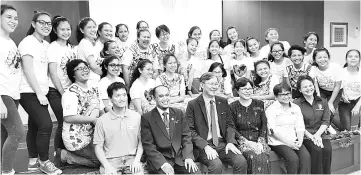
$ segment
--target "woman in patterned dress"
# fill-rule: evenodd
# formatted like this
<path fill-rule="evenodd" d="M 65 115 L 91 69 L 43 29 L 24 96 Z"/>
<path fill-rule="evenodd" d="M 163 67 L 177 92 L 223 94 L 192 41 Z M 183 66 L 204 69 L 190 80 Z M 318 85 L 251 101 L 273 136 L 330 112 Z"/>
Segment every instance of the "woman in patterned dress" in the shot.
<path fill-rule="evenodd" d="M 235 127 L 236 132 L 235 136 L 239 144 L 239 148 L 243 155 L 247 160 L 248 167 L 247 172 L 249 174 L 267 174 L 271 173 L 271 167 L 269 161 L 269 153 L 270 149 L 267 144 L 267 119 L 265 115 L 264 107 L 264 103 L 258 100 L 254 100 L 251 98 L 253 91 L 253 83 L 248 79 L 242 76 L 235 84 L 235 88 L 240 96 L 239 100 L 232 102 L 230 106 L 232 113 L 232 117 L 233 117 L 231 121 Z"/>
<path fill-rule="evenodd" d="M 164 69 L 165 71 L 159 75 L 156 79 L 156 86 L 160 85 L 164 85 L 165 86 L 169 89 L 170 95 L 170 104 L 175 103 L 183 102 L 185 98 L 185 84 L 184 79 L 182 75 L 177 73 L 178 65 L 178 61 L 176 57 L 172 54 L 166 54 L 163 59 Z"/>
<path fill-rule="evenodd" d="M 273 87 L 277 84 L 279 84 L 279 80 L 277 76 L 271 74 L 270 69 L 270 65 L 268 61 L 264 60 L 261 60 L 256 62 L 254 66 L 255 71 L 255 75 L 254 82 L 255 86 L 254 91 L 254 95 L 250 98 L 257 100 L 261 100 L 265 103 L 264 108 L 265 106 L 265 109 L 274 102 L 275 97 L 273 93 Z"/>

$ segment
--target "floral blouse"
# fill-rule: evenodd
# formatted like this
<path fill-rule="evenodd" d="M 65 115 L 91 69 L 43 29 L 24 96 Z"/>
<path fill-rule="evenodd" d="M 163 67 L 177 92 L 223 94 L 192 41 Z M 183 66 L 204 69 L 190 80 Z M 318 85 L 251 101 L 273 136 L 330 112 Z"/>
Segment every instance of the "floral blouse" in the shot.
<path fill-rule="evenodd" d="M 164 69 L 163 60 L 163 56 L 166 54 L 175 54 L 175 48 L 176 48 L 174 44 L 171 44 L 167 49 L 163 50 L 159 44 L 160 43 L 154 43 L 150 46 L 151 48 L 153 57 L 157 59 L 159 63 L 160 70 L 164 71 L 162 70 Z"/>
<path fill-rule="evenodd" d="M 185 91 L 185 84 L 184 79 L 182 75 L 176 73 L 170 80 L 165 73 L 163 73 L 159 75 L 156 80 L 156 86 L 160 85 L 164 85 L 165 86 L 169 89 L 170 93 L 170 97 L 177 97 L 179 96 L 181 91 Z"/>

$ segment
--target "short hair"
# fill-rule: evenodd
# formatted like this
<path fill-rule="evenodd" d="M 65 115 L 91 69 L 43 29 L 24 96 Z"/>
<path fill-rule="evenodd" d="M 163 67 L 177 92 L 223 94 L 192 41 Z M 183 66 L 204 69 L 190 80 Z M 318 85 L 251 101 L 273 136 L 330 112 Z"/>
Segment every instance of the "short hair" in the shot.
<path fill-rule="evenodd" d="M 308 41 L 307 40 L 311 35 L 315 35 L 317 39 L 317 43 L 315 44 L 318 44 L 319 40 L 319 35 L 315 32 L 308 32 L 308 34 L 307 32 L 303 38 L 304 41 Z"/>
<path fill-rule="evenodd" d="M 305 48 L 298 45 L 292 45 L 288 51 L 288 55 L 291 57 L 293 49 L 294 50 L 298 50 L 299 51 L 304 55 L 306 51 L 306 49 Z"/>
<path fill-rule="evenodd" d="M 234 87 L 238 92 L 241 87 L 245 87 L 248 83 L 252 86 L 253 89 L 254 87 L 254 85 L 252 81 L 247 78 L 243 77 L 240 78 L 235 82 Z"/>
<path fill-rule="evenodd" d="M 223 64 L 218 62 L 213 62 L 215 63 L 212 63 L 208 71 L 209 72 L 211 72 L 218 67 L 221 69 L 222 73 L 222 77 L 226 77 L 227 75 L 227 73 L 225 69 L 224 68 Z"/>
<path fill-rule="evenodd" d="M 156 37 L 159 38 L 162 31 L 165 32 L 169 33 L 170 35 L 170 31 L 169 28 L 165 25 L 164 24 L 159 26 L 155 29 Z"/>
<path fill-rule="evenodd" d="M 291 92 L 291 87 L 286 83 L 282 82 L 282 83 L 275 85 L 273 89 L 274 95 L 277 96 L 283 91 L 287 91 Z"/>
<path fill-rule="evenodd" d="M 216 77 L 213 73 L 209 72 L 205 72 L 207 73 L 202 74 L 200 78 L 200 82 L 203 83 L 204 83 L 209 80 L 213 78 L 217 78 Z"/>
<path fill-rule="evenodd" d="M 301 88 L 301 84 L 304 80 L 308 80 L 312 82 L 313 86 L 314 85 L 314 81 L 313 78 L 308 75 L 302 75 L 298 77 L 297 84 L 297 89 L 300 90 Z"/>
<path fill-rule="evenodd" d="M 156 89 L 158 89 L 160 87 L 164 87 L 168 89 L 169 92 L 169 88 L 164 85 L 159 85 L 155 87 L 150 91 L 150 95 L 154 97 L 155 98 L 156 93 Z"/>
<path fill-rule="evenodd" d="M 68 77 L 73 84 L 75 81 L 75 76 L 74 78 L 75 72 L 75 70 L 74 70 L 79 64 L 84 63 L 87 67 L 88 65 L 88 63 L 81 59 L 76 59 L 69 61 L 66 65 L 66 69 Z"/>
<path fill-rule="evenodd" d="M 113 83 L 109 85 L 107 89 L 107 93 L 109 98 L 112 98 L 114 91 L 116 91 L 120 89 L 124 89 L 126 92 L 127 94 L 128 92 L 127 87 L 121 82 L 113 82 Z"/>
<path fill-rule="evenodd" d="M 327 51 L 329 50 L 323 47 L 322 47 L 320 48 L 315 49 L 313 53 L 313 58 L 312 56 L 313 60 L 313 64 L 311 65 L 318 67 L 318 65 L 315 60 L 316 60 L 316 57 L 318 53 L 323 51 L 326 52 L 327 56 L 328 54 L 329 60 L 331 58 L 330 55 L 329 51 Z"/>

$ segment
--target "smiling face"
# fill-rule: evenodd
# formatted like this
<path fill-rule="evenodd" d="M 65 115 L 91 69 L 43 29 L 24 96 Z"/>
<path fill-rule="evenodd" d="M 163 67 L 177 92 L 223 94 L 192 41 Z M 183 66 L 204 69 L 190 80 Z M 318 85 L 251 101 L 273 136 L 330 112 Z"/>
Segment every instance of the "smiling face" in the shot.
<path fill-rule="evenodd" d="M 215 68 L 214 68 L 212 72 L 218 79 L 222 78 L 223 73 L 221 68 L 219 66 Z"/>
<path fill-rule="evenodd" d="M 141 49 L 146 49 L 148 48 L 150 43 L 151 37 L 150 33 L 148 31 L 145 31 L 141 32 L 139 37 L 138 38 L 138 44 Z"/>
<path fill-rule="evenodd" d="M 112 39 L 113 37 L 113 30 L 111 25 L 107 24 L 106 24 L 102 27 L 101 31 L 98 31 L 99 36 L 102 40 L 107 41 Z"/>
<path fill-rule="evenodd" d="M 115 76 L 119 76 L 120 72 L 121 64 L 119 63 L 119 59 L 113 59 L 108 65 L 108 67 L 106 68 L 109 75 Z"/>
<path fill-rule="evenodd" d="M 169 41 L 170 35 L 169 33 L 163 30 L 160 32 L 159 38 L 158 39 L 162 42 L 167 43 Z"/>
<path fill-rule="evenodd" d="M 194 55 L 196 53 L 198 46 L 197 41 L 196 40 L 192 40 L 188 43 L 187 48 L 188 52 L 192 55 Z"/>
<path fill-rule="evenodd" d="M 191 37 L 192 38 L 198 40 L 196 41 L 200 41 L 202 34 L 201 35 L 201 30 L 199 29 L 195 29 L 192 34 Z"/>
<path fill-rule="evenodd" d="M 74 69 L 75 73 L 74 74 L 75 82 L 82 82 L 82 83 L 86 82 L 89 78 L 90 71 L 89 67 L 84 64 L 85 63 L 81 63 L 76 67 Z"/>
<path fill-rule="evenodd" d="M 304 41 L 305 47 L 311 49 L 315 48 L 318 42 L 316 35 L 312 34 L 306 39 L 308 40 Z"/>
<path fill-rule="evenodd" d="M 80 29 L 81 31 L 84 35 L 84 37 L 89 39 L 93 40 L 97 38 L 96 34 L 97 32 L 97 27 L 94 21 L 90 20 L 84 27 L 84 29 Z"/>
<path fill-rule="evenodd" d="M 296 65 L 298 65 L 302 63 L 304 58 L 304 56 L 301 51 L 297 50 L 292 50 L 290 58 L 292 62 Z"/>
<path fill-rule="evenodd" d="M 219 42 L 213 41 L 210 45 L 208 49 L 209 49 L 210 54 L 214 56 L 214 55 L 218 55 L 220 50 L 220 47 L 218 43 Z"/>
<path fill-rule="evenodd" d="M 236 55 L 241 55 L 245 53 L 246 52 L 246 48 L 245 47 L 241 42 L 237 42 L 234 49 Z"/>
<path fill-rule="evenodd" d="M 124 88 L 120 88 L 122 89 L 113 90 L 113 94 L 111 98 L 110 99 L 111 103 L 112 101 L 113 106 L 115 106 L 121 108 L 125 107 L 127 106 L 128 98 L 126 90 Z"/>
<path fill-rule="evenodd" d="M 153 65 L 151 63 L 147 63 L 144 67 L 143 69 L 139 69 L 140 74 L 147 79 L 148 79 L 152 78 L 153 74 Z"/>
<path fill-rule="evenodd" d="M 329 58 L 330 59 L 327 53 L 325 52 L 327 51 L 321 51 L 317 53 L 315 59 L 316 64 L 320 67 L 324 67 L 328 66 L 329 62 Z"/>
<path fill-rule="evenodd" d="M 210 37 L 210 40 L 215 40 L 220 41 L 221 37 L 220 33 L 218 32 L 220 31 L 213 31 Z"/>
<path fill-rule="evenodd" d="M 127 28 L 125 28 L 127 27 L 123 25 L 119 27 L 118 34 L 119 38 L 122 42 L 126 42 L 128 38 L 129 32 Z"/>
<path fill-rule="evenodd" d="M 112 55 L 119 56 L 120 54 L 120 49 L 117 43 L 115 42 L 111 42 L 109 45 L 108 50 L 106 52 L 107 54 Z"/>
<path fill-rule="evenodd" d="M 18 16 L 17 11 L 16 11 L 12 9 L 6 9 L 1 16 L 1 28 L 4 32 L 9 33 L 15 32 L 14 31 L 18 25 Z"/>
<path fill-rule="evenodd" d="M 279 45 L 281 44 L 275 44 L 272 48 L 271 53 L 273 57 L 277 60 L 282 58 L 284 53 L 284 52 L 281 46 Z"/>
<path fill-rule="evenodd" d="M 172 56 L 170 56 L 166 64 L 165 65 L 166 71 L 173 73 L 175 73 L 177 69 L 178 64 L 176 58 Z"/>
<path fill-rule="evenodd" d="M 279 38 L 278 32 L 275 30 L 270 30 L 267 35 L 266 37 L 266 41 L 267 40 L 270 42 L 277 42 Z"/>
<path fill-rule="evenodd" d="M 168 88 L 164 87 L 165 86 L 160 86 L 155 89 L 155 100 L 157 107 L 158 107 L 163 110 L 165 110 L 169 107 L 170 95 Z"/>
<path fill-rule="evenodd" d="M 246 100 L 251 99 L 251 97 L 253 93 L 253 89 L 250 83 L 247 83 L 247 85 L 243 87 L 240 87 L 238 91 L 238 93 L 241 99 Z"/>
<path fill-rule="evenodd" d="M 299 91 L 304 95 L 302 96 L 309 97 L 313 96 L 314 92 L 315 92 L 315 88 L 313 83 L 310 81 L 306 79 L 305 79 L 301 82 Z"/>
<path fill-rule="evenodd" d="M 356 51 L 350 51 L 347 56 L 346 59 L 346 61 L 349 67 L 350 66 L 355 67 L 360 66 L 360 56 L 358 52 Z"/>
<path fill-rule="evenodd" d="M 289 91 L 281 90 L 283 91 L 279 93 L 276 97 L 277 100 L 282 104 L 288 104 L 290 103 L 292 98 L 291 97 L 291 92 Z"/>
<path fill-rule="evenodd" d="M 233 42 L 237 40 L 238 38 L 238 33 L 235 28 L 232 28 L 228 30 L 227 33 L 229 39 Z"/>
<path fill-rule="evenodd" d="M 269 76 L 270 70 L 269 66 L 265 63 L 261 63 L 257 65 L 256 68 L 256 72 L 263 80 L 263 78 L 267 78 Z"/>
<path fill-rule="evenodd" d="M 255 52 L 259 51 L 259 42 L 255 39 L 251 39 L 247 41 L 249 51 L 252 53 L 257 53 Z"/>
<path fill-rule="evenodd" d="M 49 16 L 44 14 L 45 15 L 40 15 L 35 22 L 33 20 L 32 25 L 35 29 L 36 34 L 37 33 L 41 36 L 45 37 L 49 35 L 52 29 L 51 20 Z"/>
<path fill-rule="evenodd" d="M 66 41 L 70 38 L 71 34 L 71 29 L 70 25 L 68 21 L 63 21 L 61 22 L 60 22 L 56 29 L 53 29 L 57 35 L 59 39 L 65 40 Z"/>
<path fill-rule="evenodd" d="M 217 77 L 214 77 L 210 79 L 205 81 L 204 83 L 201 83 L 201 87 L 203 88 L 203 94 L 204 92 L 207 96 L 211 97 L 214 97 L 216 93 L 216 92 L 218 89 L 220 84 L 219 83 Z"/>

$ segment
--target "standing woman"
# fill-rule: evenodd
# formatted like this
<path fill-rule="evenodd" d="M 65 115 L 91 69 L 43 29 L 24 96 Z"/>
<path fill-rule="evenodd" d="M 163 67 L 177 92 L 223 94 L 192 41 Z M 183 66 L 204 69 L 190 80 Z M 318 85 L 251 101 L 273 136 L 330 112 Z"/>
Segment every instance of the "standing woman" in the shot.
<path fill-rule="evenodd" d="M 284 45 L 285 53 L 287 54 L 290 47 L 290 46 L 289 42 L 285 41 L 279 41 L 279 37 L 278 30 L 277 28 L 270 28 L 266 30 L 265 35 L 265 40 L 267 44 L 268 45 L 263 46 L 260 51 L 262 55 L 268 55 L 268 52 L 269 54 L 271 49 L 270 47 L 273 43 L 280 42 Z"/>
<path fill-rule="evenodd" d="M 259 49 L 260 45 L 260 43 L 257 38 L 251 37 L 247 37 L 246 40 L 246 44 L 247 52 L 249 53 L 251 58 L 252 58 L 253 62 L 258 62 L 256 61 L 267 59 L 267 56 L 269 52 L 265 53 L 261 53 Z"/>
<path fill-rule="evenodd" d="M 329 108 L 332 113 L 331 117 L 331 121 L 338 127 L 340 127 L 340 124 L 338 120 L 332 120 L 340 101 L 342 92 L 341 85 L 343 77 L 342 76 L 342 69 L 340 65 L 336 63 L 330 61 L 330 54 L 326 48 L 319 48 L 314 51 L 313 57 L 314 65 L 311 69 L 310 76 L 314 79 L 316 88 L 316 92 L 320 97 L 325 98 L 328 102 Z"/>
<path fill-rule="evenodd" d="M 69 22 L 66 17 L 59 16 L 55 16 L 52 22 L 53 29 L 50 34 L 50 44 L 47 51 L 47 56 L 49 60 L 49 73 L 50 77 L 49 86 L 49 92 L 47 95 L 50 105 L 57 119 L 58 123 L 58 127 L 56 131 L 54 142 L 54 147 L 56 151 L 59 148 L 65 149 L 62 139 L 63 113 L 63 109 L 61 103 L 61 99 L 64 92 L 71 84 L 66 71 L 66 64 L 77 57 L 77 53 L 73 46 L 69 41 L 71 34 L 71 27 Z"/>
<path fill-rule="evenodd" d="M 128 41 L 129 32 L 128 27 L 126 24 L 119 24 L 114 28 L 116 28 L 115 33 L 115 39 L 114 39 L 118 45 L 121 50 L 121 55 L 129 48 L 130 44 Z"/>
<path fill-rule="evenodd" d="M 239 78 L 244 77 L 250 79 L 251 75 L 251 71 L 254 71 L 254 64 L 252 59 L 246 54 L 245 41 L 243 40 L 236 40 L 238 41 L 234 42 L 234 49 L 235 57 L 233 60 L 231 57 L 230 62 L 230 68 L 233 81 L 236 82 Z"/>
<path fill-rule="evenodd" d="M 315 88 L 313 79 L 309 76 L 302 76 L 298 78 L 297 86 L 299 90 L 302 94 L 302 96 L 293 102 L 300 107 L 305 125 L 305 137 L 303 143 L 309 152 L 311 156 L 311 174 L 331 174 L 331 169 L 332 149 L 329 137 L 324 133 L 330 124 L 330 111 L 326 100 L 317 96 L 315 93 Z"/>
<path fill-rule="evenodd" d="M 165 25 L 161 25 L 157 27 L 155 31 L 156 37 L 159 39 L 159 43 L 155 43 L 151 44 L 152 53 L 154 57 L 158 60 L 159 64 L 159 70 L 162 72 L 164 68 L 163 63 L 163 56 L 166 54 L 175 54 L 175 45 L 170 43 L 170 32 L 169 28 Z"/>
<path fill-rule="evenodd" d="M 170 104 L 183 102 L 185 98 L 185 84 L 183 75 L 177 73 L 178 65 L 178 61 L 176 57 L 172 54 L 167 54 L 163 56 L 164 72 L 159 75 L 156 79 L 156 86 L 161 85 L 162 85 L 168 88 L 170 93 L 170 100 L 169 102 Z"/>
<path fill-rule="evenodd" d="M 192 38 L 188 38 L 186 41 L 187 45 L 187 60 L 185 72 L 183 70 L 183 75 L 187 75 L 185 77 L 185 82 L 187 86 L 188 87 L 187 92 L 189 95 L 198 94 L 200 90 L 200 81 L 199 79 L 204 72 L 204 66 L 205 60 L 202 60 L 196 56 L 196 54 L 198 47 L 198 42 L 197 40 Z"/>
<path fill-rule="evenodd" d="M 313 56 L 314 50 L 315 50 L 319 40 L 319 37 L 317 33 L 315 32 L 309 32 L 302 38 L 304 39 L 304 43 L 306 51 L 304 58 L 304 62 L 306 63 L 313 64 Z"/>
<path fill-rule="evenodd" d="M 264 109 L 264 102 L 257 100 L 252 100 L 253 88 L 253 83 L 248 79 L 242 76 L 235 84 L 235 88 L 239 95 L 239 100 L 235 101 L 230 104 L 230 108 L 232 113 L 231 121 L 232 125 L 236 131 L 235 137 L 239 145 L 239 149 L 247 160 L 248 167 L 247 170 L 247 174 L 271 174 L 271 168 L 269 158 L 270 149 L 267 144 L 267 120 Z"/>
<path fill-rule="evenodd" d="M 270 61 L 271 73 L 279 78 L 279 82 L 282 82 L 284 77 L 284 73 L 286 68 L 286 66 L 293 64 L 291 60 L 286 56 L 284 47 L 282 43 L 280 42 L 276 42 L 271 45 L 271 51 L 269 54 L 268 59 L 269 63 Z"/>
<path fill-rule="evenodd" d="M 87 62 L 91 70 L 90 73 L 89 77 L 88 84 L 95 87 L 100 79 L 100 76 L 102 73 L 100 65 L 104 59 L 100 57 L 100 50 L 97 49 L 96 44 L 97 33 L 95 21 L 92 18 L 86 17 L 80 20 L 78 27 L 77 25 L 77 41 L 79 42 L 78 49 L 78 58 L 83 60 Z"/>
<path fill-rule="evenodd" d="M 104 47 L 104 43 L 108 41 L 113 39 L 113 32 L 112 25 L 110 23 L 106 22 L 103 22 L 99 24 L 97 32 L 97 36 L 96 45 L 95 44 L 96 49 L 100 52 L 103 48 Z"/>
<path fill-rule="evenodd" d="M 20 103 L 29 116 L 28 121 L 27 145 L 29 156 L 29 160 L 28 169 L 31 170 L 38 169 L 47 174 L 60 174 L 63 172 L 54 165 L 49 159 L 49 147 L 51 134 L 53 125 L 48 109 L 49 102 L 46 96 L 49 90 L 48 67 L 48 63 L 49 61 L 46 53 L 49 43 L 43 38 L 48 36 L 52 29 L 52 26 L 50 14 L 43 12 L 36 12 L 32 20 L 31 25 L 26 37 L 19 43 L 19 50 L 22 57 L 23 74 L 21 79 L 20 88 L 21 97 L 20 99 Z"/>
<path fill-rule="evenodd" d="M 227 73 L 223 66 L 223 64 L 218 62 L 214 62 L 210 67 L 208 71 L 208 72 L 212 72 L 217 78 L 219 83 L 219 86 L 217 90 L 216 95 L 226 98 L 228 98 L 227 99 L 232 97 L 232 87 L 231 82 L 227 75 Z"/>
<path fill-rule="evenodd" d="M 130 96 L 131 98 L 130 109 L 134 110 L 140 114 L 142 115 L 148 111 L 150 104 L 154 105 L 155 104 L 153 98 L 150 93 L 151 91 L 155 86 L 155 81 L 152 77 L 153 73 L 153 64 L 150 60 L 146 59 L 139 61 L 133 73 L 132 80 L 130 86 Z"/>
<path fill-rule="evenodd" d="M 234 54 L 234 44 L 238 39 L 239 38 L 237 30 L 234 26 L 229 26 L 231 27 L 228 27 L 226 31 L 227 35 L 227 44 L 224 48 L 226 55 L 228 55 L 229 58 L 233 52 Z"/>
<path fill-rule="evenodd" d="M 25 134 L 25 130 L 21 119 L 18 110 L 20 95 L 19 89 L 21 78 L 21 57 L 14 41 L 10 38 L 10 34 L 15 30 L 18 24 L 18 15 L 16 9 L 12 6 L 4 4 L 1 4 L 1 27 L 0 40 L 2 44 L 2 48 L 0 51 L 0 58 L 1 62 L 0 67 L 0 96 L 1 94 L 0 103 L 0 115 L 2 128 L 6 128 L 7 137 L 3 138 L 5 141 L 2 147 L 1 172 L 4 175 L 14 175 L 15 173 L 13 168 L 13 164 L 20 140 Z"/>
<path fill-rule="evenodd" d="M 261 61 L 257 61 L 254 65 L 255 73 L 254 82 L 255 86 L 254 90 L 254 94 L 251 98 L 257 100 L 261 100 L 265 103 L 264 106 L 266 110 L 274 101 L 275 97 L 272 90 L 274 86 L 280 83 L 278 77 L 274 75 L 271 74 L 270 69 L 270 65 L 268 61 L 264 60 L 259 60 Z"/>
<path fill-rule="evenodd" d="M 136 27 L 137 32 L 139 32 L 141 30 L 149 30 L 149 26 L 147 22 L 143 20 L 141 20 L 137 22 Z"/>
<path fill-rule="evenodd" d="M 358 122 L 358 126 L 360 127 L 360 118 L 358 118 L 360 113 L 361 103 L 361 81 L 360 60 L 360 51 L 355 49 L 350 49 L 346 54 L 346 67 L 342 70 L 344 71 L 343 78 L 343 91 L 341 100 L 339 104 L 339 112 L 341 127 L 340 125 L 340 130 L 351 130 L 351 118 L 356 117 Z"/>
<path fill-rule="evenodd" d="M 205 44 L 201 43 L 202 32 L 201 31 L 200 27 L 196 26 L 192 26 L 188 33 L 188 38 L 192 38 L 197 40 L 198 44 L 198 48 L 196 53 L 196 57 L 197 57 L 204 60 L 205 59 L 207 58 L 207 48 Z"/>
<path fill-rule="evenodd" d="M 107 89 L 109 85 L 115 82 L 119 82 L 124 83 L 123 79 L 119 77 L 121 66 L 120 61 L 117 56 L 111 55 L 106 57 L 101 65 L 102 69 L 102 74 L 101 79 L 98 84 L 99 97 L 102 101 L 100 102 L 104 104 L 104 111 L 107 112 L 111 111 L 111 107 L 112 107 L 110 100 L 107 94 Z"/>
<path fill-rule="evenodd" d="M 214 62 L 218 62 L 221 63 L 228 73 L 229 76 L 230 68 L 230 62 L 227 55 L 225 55 L 221 56 L 220 52 L 221 46 L 220 48 L 220 43 L 216 40 L 211 40 L 208 46 L 207 52 L 208 52 L 207 56 L 208 55 L 206 62 L 206 70 L 209 69 L 210 65 L 214 63 Z"/>

